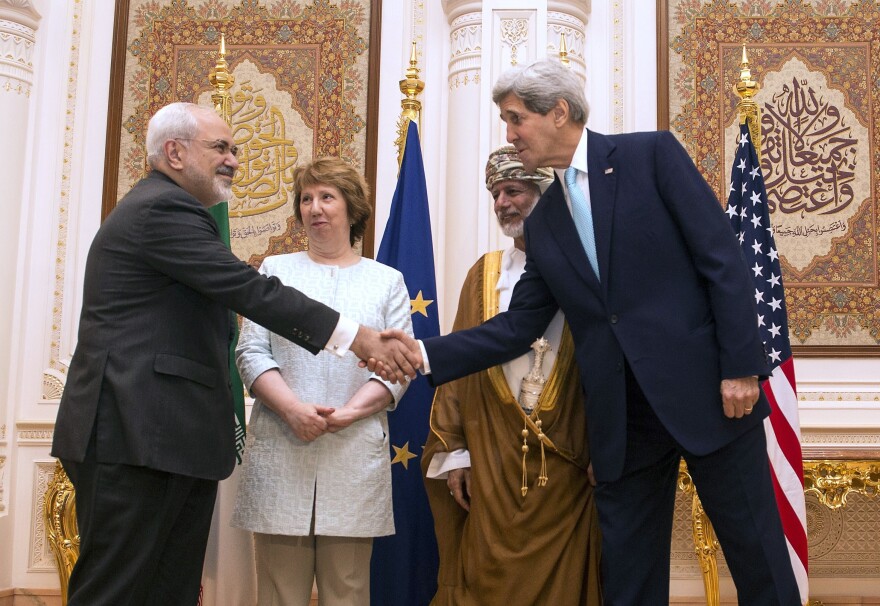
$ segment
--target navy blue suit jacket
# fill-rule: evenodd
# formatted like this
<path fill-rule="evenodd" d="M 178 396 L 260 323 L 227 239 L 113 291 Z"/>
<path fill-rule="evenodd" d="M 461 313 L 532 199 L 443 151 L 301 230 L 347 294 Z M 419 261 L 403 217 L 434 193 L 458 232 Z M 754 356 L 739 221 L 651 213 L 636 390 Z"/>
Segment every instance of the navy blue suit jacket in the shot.
<path fill-rule="evenodd" d="M 766 355 L 758 332 L 752 282 L 739 244 L 715 195 L 673 135 L 667 131 L 606 136 L 588 130 L 588 177 L 601 283 L 590 269 L 558 179 L 543 196 L 525 224 L 527 260 L 525 273 L 515 288 L 509 310 L 472 329 L 424 341 L 435 385 L 500 363 L 523 353 L 542 332 L 558 307 L 562 307 L 572 332 L 585 398 L 591 454 L 597 480 L 610 482 L 621 476 L 626 448 L 626 412 L 625 359 L 660 421 L 684 449 L 698 455 L 711 453 L 761 422 L 770 412 L 763 393 L 753 413 L 737 420 L 724 417 L 720 391 L 721 379 L 768 375 Z"/>

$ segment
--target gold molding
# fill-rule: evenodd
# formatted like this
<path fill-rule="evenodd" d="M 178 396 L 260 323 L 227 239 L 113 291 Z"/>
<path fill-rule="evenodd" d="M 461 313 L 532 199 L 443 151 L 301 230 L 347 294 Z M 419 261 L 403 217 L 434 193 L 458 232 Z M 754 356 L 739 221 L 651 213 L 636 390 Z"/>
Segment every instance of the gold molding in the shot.
<path fill-rule="evenodd" d="M 741 98 L 737 105 L 740 124 L 747 124 L 758 159 L 760 166 L 761 152 L 760 110 L 753 98 L 760 88 L 759 83 L 753 79 L 747 56 L 745 43 L 742 48 L 742 57 L 740 75 L 740 80 L 733 85 L 733 92 Z"/>
<path fill-rule="evenodd" d="M 74 487 L 64 471 L 60 461 L 56 461 L 53 477 L 49 482 L 44 503 L 44 518 L 46 523 L 47 539 L 58 564 L 61 590 L 62 606 L 67 604 L 69 578 L 79 554 L 80 540 L 76 518 L 75 498 Z"/>
<path fill-rule="evenodd" d="M 229 71 L 227 62 L 225 58 L 227 53 L 225 42 L 225 33 L 221 33 L 221 42 L 215 67 L 210 70 L 208 77 L 209 82 L 214 90 L 211 97 L 214 108 L 217 113 L 226 123 L 231 125 L 231 104 L 232 96 L 229 91 L 235 82 L 234 74 Z"/>
<path fill-rule="evenodd" d="M 679 470 L 678 486 L 684 494 L 692 494 L 692 528 L 695 554 L 700 565 L 704 586 L 707 606 L 718 606 L 720 602 L 720 590 L 718 577 L 717 556 L 719 544 L 710 520 L 703 508 L 692 479 L 686 467 L 686 463 L 682 459 Z"/>
<path fill-rule="evenodd" d="M 396 127 L 397 138 L 394 142 L 398 149 L 398 169 L 401 165 L 404 153 L 409 122 L 415 120 L 421 137 L 421 102 L 416 98 L 425 89 L 425 83 L 419 77 L 417 43 L 412 41 L 409 66 L 405 72 L 405 78 L 399 81 L 399 88 L 404 97 L 401 101 L 402 111 Z"/>
<path fill-rule="evenodd" d="M 846 506 L 848 494 L 855 493 L 874 498 L 880 491 L 880 459 L 875 451 L 858 450 L 854 451 L 837 450 L 833 452 L 812 450 L 813 455 L 819 452 L 831 458 L 803 460 L 804 472 L 804 492 L 815 494 L 821 504 L 833 510 Z M 706 596 L 706 606 L 718 606 L 720 602 L 720 591 L 718 578 L 717 557 L 719 545 L 711 523 L 702 506 L 685 462 L 680 463 L 678 486 L 685 494 L 692 494 L 692 524 L 695 553 L 700 564 Z M 822 601 L 809 599 L 808 606 L 822 606 Z M 846 455 L 864 457 L 847 460 Z"/>
<path fill-rule="evenodd" d="M 73 349 L 63 336 L 63 328 L 69 324 L 64 319 L 70 312 L 64 304 L 66 293 L 71 301 L 70 291 L 71 269 L 74 265 L 68 254 L 73 254 L 75 239 L 69 241 L 70 228 L 76 224 L 71 217 L 72 174 L 75 156 L 82 151 L 76 136 L 80 131 L 77 118 L 82 115 L 85 106 L 77 104 L 77 88 L 80 83 L 79 70 L 84 64 L 87 51 L 82 48 L 84 2 L 73 2 L 71 10 L 69 60 L 66 76 L 63 148 L 59 168 L 60 188 L 56 212 L 54 256 L 54 271 L 51 329 L 48 353 L 50 368 L 65 374 Z"/>
<path fill-rule="evenodd" d="M 804 487 L 805 493 L 811 493 L 816 495 L 820 503 L 831 509 L 837 509 L 846 505 L 848 494 L 855 493 L 874 498 L 880 489 L 880 460 L 843 460 L 821 459 L 821 460 L 804 460 Z"/>

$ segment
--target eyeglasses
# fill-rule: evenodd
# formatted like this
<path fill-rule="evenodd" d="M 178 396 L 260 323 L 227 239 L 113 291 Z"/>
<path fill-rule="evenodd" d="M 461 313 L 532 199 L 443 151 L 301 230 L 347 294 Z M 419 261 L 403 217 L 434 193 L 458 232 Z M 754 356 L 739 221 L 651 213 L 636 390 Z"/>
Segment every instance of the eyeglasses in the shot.
<path fill-rule="evenodd" d="M 209 148 L 215 151 L 221 155 L 226 155 L 230 153 L 235 157 L 238 158 L 240 150 L 239 146 L 235 144 L 230 144 L 226 141 L 221 139 L 213 140 L 208 140 L 188 138 L 176 138 L 173 140 L 192 141 L 199 141 Z"/>

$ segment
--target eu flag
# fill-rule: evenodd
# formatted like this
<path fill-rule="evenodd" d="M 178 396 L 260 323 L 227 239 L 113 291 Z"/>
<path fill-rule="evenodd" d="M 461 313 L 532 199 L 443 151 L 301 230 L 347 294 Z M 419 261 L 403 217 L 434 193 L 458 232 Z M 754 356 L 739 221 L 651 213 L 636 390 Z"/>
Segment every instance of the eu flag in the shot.
<path fill-rule="evenodd" d="M 437 590 L 438 555 L 432 517 L 421 475 L 419 462 L 429 429 L 429 416 L 434 390 L 423 376 L 417 376 L 395 410 L 389 416 L 392 470 L 393 506 L 396 534 L 374 540 L 371 568 L 371 603 L 386 606 L 420 606 L 428 604 Z M 408 127 L 403 158 L 386 228 L 378 251 L 377 260 L 399 270 L 403 275 L 411 300 L 411 314 L 415 337 L 421 339 L 439 335 L 432 239 L 425 177 L 417 126 L 410 120 Z"/>

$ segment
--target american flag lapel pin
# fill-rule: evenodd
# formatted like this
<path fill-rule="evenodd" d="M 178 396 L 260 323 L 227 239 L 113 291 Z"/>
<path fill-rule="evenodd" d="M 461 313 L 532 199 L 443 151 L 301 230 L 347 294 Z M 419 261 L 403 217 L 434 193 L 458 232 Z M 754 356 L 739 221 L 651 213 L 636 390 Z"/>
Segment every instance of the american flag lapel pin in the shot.
<path fill-rule="evenodd" d="M 614 168 L 606 168 L 604 172 L 604 174 L 608 175 L 613 173 Z"/>

